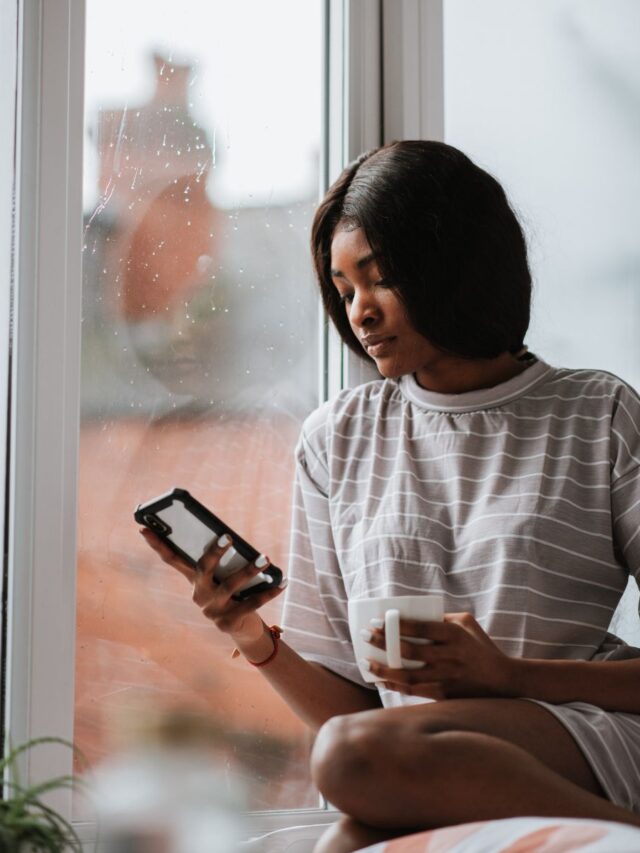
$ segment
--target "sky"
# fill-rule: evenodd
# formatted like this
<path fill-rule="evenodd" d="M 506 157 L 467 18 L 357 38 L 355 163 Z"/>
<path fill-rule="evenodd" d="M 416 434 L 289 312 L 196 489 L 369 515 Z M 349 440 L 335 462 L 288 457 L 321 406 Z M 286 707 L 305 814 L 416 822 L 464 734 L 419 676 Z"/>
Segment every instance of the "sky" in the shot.
<path fill-rule="evenodd" d="M 196 70 L 191 87 L 194 118 L 214 133 L 221 161 L 211 193 L 218 204 L 232 206 L 241 202 L 249 204 L 308 197 L 310 188 L 317 184 L 315 173 L 319 146 L 321 111 L 321 0 L 232 0 L 183 0 L 179 3 L 165 0 L 87 0 L 85 124 L 91 124 L 100 108 L 136 107 L 149 98 L 153 90 L 153 69 L 149 54 L 153 49 L 167 52 L 174 61 L 195 61 Z M 88 137 L 85 148 L 85 207 L 90 209 L 96 200 L 96 156 Z"/>

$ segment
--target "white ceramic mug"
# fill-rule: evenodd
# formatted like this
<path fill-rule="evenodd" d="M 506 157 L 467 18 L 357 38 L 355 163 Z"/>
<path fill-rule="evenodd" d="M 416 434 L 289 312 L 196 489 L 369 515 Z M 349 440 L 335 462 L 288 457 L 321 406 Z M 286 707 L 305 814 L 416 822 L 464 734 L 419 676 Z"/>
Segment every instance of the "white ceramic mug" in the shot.
<path fill-rule="evenodd" d="M 365 681 L 372 682 L 379 681 L 379 677 L 360 666 L 360 661 L 371 658 L 393 668 L 417 669 L 425 666 L 423 662 L 401 658 L 399 622 L 401 618 L 424 621 L 443 621 L 444 604 L 442 595 L 423 594 L 419 595 L 355 599 L 348 602 L 349 625 L 355 656 L 359 664 L 361 673 Z M 370 620 L 374 618 L 382 620 L 385 628 L 386 651 L 371 645 L 361 635 L 362 629 L 371 629 Z M 419 644 L 431 642 L 425 639 L 413 637 L 402 637 L 402 639 Z"/>

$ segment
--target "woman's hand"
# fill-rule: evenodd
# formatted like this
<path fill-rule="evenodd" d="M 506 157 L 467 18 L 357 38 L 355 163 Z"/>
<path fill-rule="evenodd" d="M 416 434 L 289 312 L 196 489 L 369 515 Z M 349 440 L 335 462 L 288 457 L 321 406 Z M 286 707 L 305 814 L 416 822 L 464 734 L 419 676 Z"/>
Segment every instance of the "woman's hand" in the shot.
<path fill-rule="evenodd" d="M 222 547 L 217 544 L 210 548 L 203 556 L 195 569 L 179 557 L 155 534 L 147 528 L 143 528 L 139 531 L 150 546 L 162 560 L 185 577 L 193 587 L 193 600 L 207 618 L 214 622 L 219 630 L 232 636 L 236 642 L 250 642 L 260 637 L 264 629 L 263 621 L 256 611 L 265 604 L 278 596 L 284 589 L 286 584 L 251 596 L 241 601 L 236 600 L 231 597 L 250 580 L 265 569 L 265 565 L 258 567 L 252 563 L 234 573 L 219 583 L 213 577 L 222 556 L 232 543 Z"/>
<path fill-rule="evenodd" d="M 382 679 L 388 688 L 405 694 L 437 699 L 464 697 L 499 696 L 514 696 L 512 676 L 515 661 L 501 652 L 470 613 L 447 613 L 443 622 L 400 619 L 400 634 L 406 637 L 418 637 L 431 640 L 431 644 L 416 644 L 401 639 L 401 656 L 406 659 L 424 661 L 425 667 L 418 669 L 393 669 L 370 659 L 370 671 Z M 380 649 L 386 649 L 384 629 L 372 629 L 370 643 Z"/>

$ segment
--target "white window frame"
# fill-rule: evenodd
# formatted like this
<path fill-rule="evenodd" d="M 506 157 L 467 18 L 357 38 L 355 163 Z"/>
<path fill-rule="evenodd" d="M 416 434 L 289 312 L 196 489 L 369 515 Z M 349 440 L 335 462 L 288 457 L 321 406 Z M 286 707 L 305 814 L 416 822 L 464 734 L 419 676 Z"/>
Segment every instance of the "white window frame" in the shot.
<path fill-rule="evenodd" d="M 74 692 L 76 480 L 79 400 L 81 273 L 84 6 L 81 0 L 32 0 L 17 3 L 16 207 L 14 265 L 14 325 L 9 465 L 7 658 L 5 728 L 14 744 L 51 733 L 72 740 Z M 25 763 L 26 777 L 31 780 L 71 770 L 71 752 L 54 747 L 35 750 Z M 65 814 L 70 814 L 70 794 L 58 793 L 54 804 Z"/>
<path fill-rule="evenodd" d="M 2 69 L 4 84 L 0 89 L 0 112 L 6 132 L 0 135 L 0 273 L 5 284 L 0 290 L 0 340 L 7 343 L 0 348 L 0 400 L 8 403 L 10 391 L 11 294 L 12 256 L 14 171 L 15 153 L 15 105 L 17 82 L 17 3 L 0 3 L 0 57 L 4 57 L 6 66 Z M 6 451 L 8 432 L 8 407 L 0 409 L 0 470 L 0 519 L 2 542 L 2 574 L 0 578 L 0 596 L 4 599 L 7 583 L 7 532 L 5 528 L 5 505 L 8 455 Z M 5 655 L 6 626 L 2 624 L 0 615 L 0 657 Z"/>
<path fill-rule="evenodd" d="M 368 4 L 369 19 L 364 21 L 357 19 L 351 23 L 356 34 L 350 41 L 350 55 L 348 96 L 345 100 L 343 159 L 340 168 L 360 153 L 379 144 L 402 139 L 428 139 L 444 141 L 443 6 L 444 0 L 379 0 Z M 337 333 L 332 329 L 329 351 L 332 355 L 334 367 L 332 392 L 344 387 L 351 387 L 380 377 L 376 370 L 339 343 Z M 380 46 L 374 51 L 370 48 L 377 14 Z M 375 61 L 380 65 L 380 81 L 378 88 L 371 83 Z"/>
<path fill-rule="evenodd" d="M 15 310 L 11 388 L 8 473 L 9 515 L 5 535 L 8 546 L 7 660 L 5 726 L 14 743 L 52 734 L 72 740 L 74 716 L 77 476 L 78 458 L 82 281 L 82 169 L 85 0 L 0 0 L 3 78 L 10 81 L 17 67 L 16 230 L 13 274 Z M 353 157 L 387 139 L 422 135 L 441 139 L 442 101 L 442 0 L 325 0 L 326 54 L 323 190 Z M 359 361 L 351 358 L 323 321 L 320 398 L 369 377 Z M 0 261 L 7 276 L 11 265 L 11 199 L 12 145 L 4 139 L 0 148 Z M 71 772 L 71 752 L 57 748 L 36 750 L 24 764 L 24 778 L 30 781 Z M 251 828 L 256 832 L 335 819 L 331 812 L 312 809 L 252 814 Z M 0 354 L 0 395 L 7 402 L 8 353 Z M 71 795 L 63 791 L 51 803 L 70 819 Z M 6 287 L 0 298 L 0 322 L 9 330 L 9 299 Z M 4 115 L 12 114 L 11 94 L 2 92 Z M 83 840 L 92 841 L 93 826 L 78 825 Z M 5 22 L 18 24 L 18 46 Z"/>

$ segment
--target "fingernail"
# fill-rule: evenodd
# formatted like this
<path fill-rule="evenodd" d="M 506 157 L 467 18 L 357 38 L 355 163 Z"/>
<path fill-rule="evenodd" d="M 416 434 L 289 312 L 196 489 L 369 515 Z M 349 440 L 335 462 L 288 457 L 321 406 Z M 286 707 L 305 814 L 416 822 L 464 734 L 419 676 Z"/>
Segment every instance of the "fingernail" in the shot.
<path fill-rule="evenodd" d="M 226 534 L 221 535 L 218 540 L 218 545 L 221 547 L 227 547 L 231 542 L 231 538 Z"/>
<path fill-rule="evenodd" d="M 365 659 L 361 659 L 358 661 L 360 668 L 366 671 L 371 671 L 371 665 L 369 661 Z"/>
<path fill-rule="evenodd" d="M 264 555 L 260 555 L 255 561 L 255 565 L 256 567 L 261 569 L 267 566 L 269 562 L 268 558 Z"/>
<path fill-rule="evenodd" d="M 369 623 L 371 627 L 372 628 L 376 629 L 380 629 L 384 627 L 384 620 L 380 618 L 374 617 L 375 618 L 371 618 Z"/>
<path fill-rule="evenodd" d="M 287 587 L 288 585 L 288 578 L 283 578 L 283 579 L 279 585 L 279 588 L 283 589 Z"/>
<path fill-rule="evenodd" d="M 360 631 L 360 635 L 362 639 L 368 642 L 370 641 L 373 635 L 371 631 L 363 627 Z"/>

